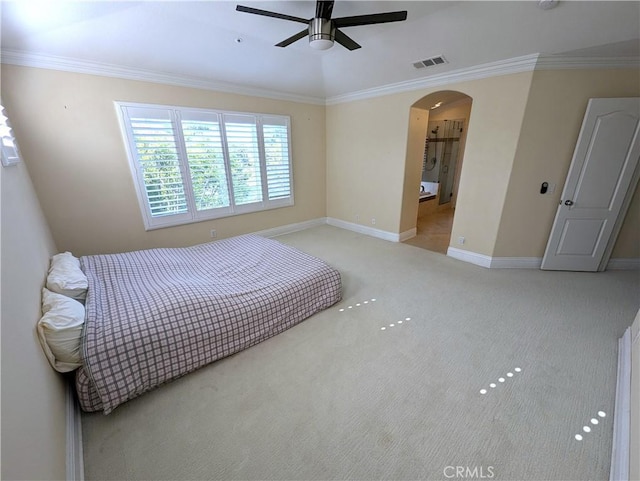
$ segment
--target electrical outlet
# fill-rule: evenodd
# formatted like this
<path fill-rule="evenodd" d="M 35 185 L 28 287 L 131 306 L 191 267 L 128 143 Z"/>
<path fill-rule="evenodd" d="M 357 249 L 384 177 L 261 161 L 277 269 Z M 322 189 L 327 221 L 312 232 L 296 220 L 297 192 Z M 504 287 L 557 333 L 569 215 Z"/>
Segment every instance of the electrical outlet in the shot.
<path fill-rule="evenodd" d="M 216 238 L 217 237 L 217 233 L 215 229 L 211 229 L 210 233 L 210 237 L 212 238 Z"/>
<path fill-rule="evenodd" d="M 359 214 L 356 214 L 355 217 L 356 222 L 359 222 L 360 221 L 360 217 Z"/>
<path fill-rule="evenodd" d="M 464 244 L 466 239 L 465 238 L 464 236 L 459 236 L 458 239 L 458 244 L 462 245 Z"/>
<path fill-rule="evenodd" d="M 371 219 L 371 224 L 374 225 L 376 224 L 376 219 L 374 218 Z"/>

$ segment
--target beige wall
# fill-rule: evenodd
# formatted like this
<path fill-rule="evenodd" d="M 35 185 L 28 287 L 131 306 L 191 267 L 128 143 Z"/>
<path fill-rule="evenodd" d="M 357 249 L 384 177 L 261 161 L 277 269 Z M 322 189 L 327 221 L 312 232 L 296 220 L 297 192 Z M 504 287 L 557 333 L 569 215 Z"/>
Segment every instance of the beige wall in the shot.
<path fill-rule="evenodd" d="M 3 99 L 12 117 L 13 126 L 58 248 L 79 255 L 125 251 L 160 246 L 184 246 L 210 241 L 210 230 L 214 227 L 221 238 L 309 220 L 326 216 L 325 153 L 325 106 L 282 101 L 173 86 L 96 76 L 5 65 L 2 71 Z M 113 102 L 115 100 L 287 115 L 291 116 L 291 127 L 295 206 L 151 231 L 145 231 Z"/>
<path fill-rule="evenodd" d="M 634 193 L 621 230 L 616 240 L 611 258 L 640 258 L 640 183 Z"/>
<path fill-rule="evenodd" d="M 370 226 L 370 217 L 376 217 L 376 228 L 397 233 L 407 231 L 415 227 L 417 210 L 415 192 L 419 183 L 421 168 L 420 158 L 408 163 L 407 141 L 411 116 L 415 114 L 410 107 L 424 96 L 442 89 L 434 88 L 327 106 L 327 216 L 355 223 L 355 215 L 360 214 L 360 223 Z M 461 172 L 460 185 L 452 236 L 465 236 L 467 240 L 464 249 L 491 256 L 495 243 L 501 214 L 533 72 L 528 72 L 448 85 L 446 90 L 453 90 L 472 96 L 473 104 L 467 134 L 464 165 Z"/>
<path fill-rule="evenodd" d="M 640 97 L 640 78 L 637 70 L 554 70 L 550 71 L 535 71 L 510 180 L 497 240 L 493 255 L 499 257 L 542 257 L 546 246 L 589 98 L 606 97 Z M 640 258 L 640 196 L 637 191 L 611 257 L 628 258 Z M 545 181 L 556 184 L 556 192 L 550 195 L 539 195 L 540 184 Z"/>
<path fill-rule="evenodd" d="M 425 139 L 430 113 L 427 109 L 411 107 L 409 119 L 409 131 L 407 137 L 406 162 L 403 190 L 408 195 L 413 192 L 415 206 L 407 205 L 403 208 L 403 215 L 409 216 L 413 216 L 414 208 L 416 218 L 435 211 L 436 207 L 437 198 L 423 203 L 419 203 L 419 189 L 422 176 L 422 169 L 424 157 Z"/>
<path fill-rule="evenodd" d="M 407 136 L 412 98 L 406 94 L 381 97 L 327 106 L 327 215 L 334 218 L 379 229 L 388 232 L 399 232 L 407 141 Z M 415 194 L 419 185 L 419 175 L 413 179 L 413 192 L 412 201 L 414 228 L 417 209 Z M 375 217 L 376 225 L 371 223 Z"/>
<path fill-rule="evenodd" d="M 464 161 L 461 171 L 452 238 L 465 237 L 465 246 L 452 245 L 472 252 L 494 257 L 542 257 L 588 98 L 640 95 L 637 70 L 555 70 L 515 74 L 447 85 L 446 89 L 470 95 L 473 101 L 467 132 Z M 413 132 L 425 121 L 420 110 L 410 107 L 423 97 L 441 89 L 435 88 L 327 106 L 327 216 L 371 226 L 370 219 L 375 216 L 377 228 L 396 233 L 406 232 L 415 227 L 417 211 L 415 191 L 419 182 L 421 165 L 415 153 L 419 151 Z M 612 254 L 614 258 L 640 258 L 640 196 L 636 192 Z M 556 183 L 556 195 L 539 195 L 539 186 L 544 181 Z M 403 166 L 402 155 L 408 160 Z"/>
<path fill-rule="evenodd" d="M 469 82 L 469 87 L 460 90 L 472 97 L 473 101 L 469 122 L 466 142 L 464 163 L 462 167 L 455 215 L 451 238 L 465 237 L 466 241 L 464 246 L 457 246 L 469 251 L 485 255 L 491 255 L 497 238 L 499 222 L 503 206 L 507 203 L 506 194 L 509 177 L 519 136 L 532 77 L 532 72 L 523 73 Z"/>
<path fill-rule="evenodd" d="M 215 228 L 221 238 L 327 216 L 393 233 L 407 232 L 415 227 L 417 214 L 416 194 L 420 179 L 422 146 L 410 139 L 426 120 L 422 110 L 411 107 L 425 96 L 444 89 L 432 88 L 326 106 L 320 106 L 118 79 L 6 65 L 2 72 L 3 94 L 57 246 L 78 255 L 163 246 L 189 245 L 208 241 L 210 228 Z M 559 70 L 529 72 L 451 84 L 445 89 L 465 93 L 474 100 L 467 128 L 464 166 L 461 170 L 452 239 L 465 236 L 463 249 L 488 256 L 541 257 L 588 97 L 638 95 L 637 71 L 587 71 Z M 134 101 L 291 115 L 296 205 L 292 207 L 145 232 L 114 107 L 113 100 Z M 636 195 L 612 257 L 639 257 L 640 196 Z M 556 195 L 539 196 L 538 191 L 541 181 L 556 182 Z"/>
<path fill-rule="evenodd" d="M 41 291 L 49 265 L 49 259 L 56 249 L 33 188 L 25 163 L 0 169 L 1 209 L 1 274 L 2 296 L 1 377 L 2 381 L 1 406 L 2 442 L 1 479 L 50 480 L 66 478 L 66 435 L 65 384 L 62 377 L 51 368 L 41 349 L 34 329 L 40 316 Z"/>

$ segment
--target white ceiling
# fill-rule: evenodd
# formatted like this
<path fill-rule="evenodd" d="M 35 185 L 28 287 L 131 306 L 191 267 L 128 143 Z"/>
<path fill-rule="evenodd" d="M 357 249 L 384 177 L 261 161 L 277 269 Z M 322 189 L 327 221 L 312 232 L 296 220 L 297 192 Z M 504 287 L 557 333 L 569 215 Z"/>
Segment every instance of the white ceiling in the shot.
<path fill-rule="evenodd" d="M 2 18 L 1 45 L 5 53 L 50 56 L 155 72 L 321 99 L 328 98 L 401 82 L 411 81 L 492 62 L 538 53 L 550 55 L 563 54 L 586 57 L 615 56 L 640 56 L 640 1 L 560 1 L 556 8 L 542 11 L 535 0 L 486 2 L 476 1 L 336 1 L 332 17 L 339 17 L 400 10 L 409 11 L 406 22 L 345 28 L 344 32 L 363 46 L 351 52 L 337 44 L 327 51 L 312 50 L 305 38 L 283 49 L 273 45 L 305 28 L 299 23 L 238 12 L 234 8 L 239 4 L 305 18 L 314 17 L 315 1 L 147 1 L 143 2 L 107 1 L 82 2 L 22 0 L 0 2 Z M 413 62 L 443 54 L 449 64 L 418 70 L 413 67 Z"/>

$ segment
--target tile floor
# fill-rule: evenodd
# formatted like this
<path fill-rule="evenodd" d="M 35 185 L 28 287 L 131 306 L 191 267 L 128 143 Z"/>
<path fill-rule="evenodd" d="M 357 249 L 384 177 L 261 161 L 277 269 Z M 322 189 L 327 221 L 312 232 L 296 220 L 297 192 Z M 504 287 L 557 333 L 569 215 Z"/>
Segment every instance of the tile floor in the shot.
<path fill-rule="evenodd" d="M 446 254 L 449 245 L 454 215 L 454 209 L 448 208 L 418 218 L 417 225 L 417 236 L 404 242 L 407 244 L 444 254 Z"/>

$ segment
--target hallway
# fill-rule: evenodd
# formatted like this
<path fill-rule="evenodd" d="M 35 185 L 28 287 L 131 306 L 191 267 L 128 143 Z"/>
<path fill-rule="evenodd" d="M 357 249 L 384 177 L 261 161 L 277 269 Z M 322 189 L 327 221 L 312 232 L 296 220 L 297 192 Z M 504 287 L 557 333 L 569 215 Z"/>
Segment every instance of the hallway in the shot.
<path fill-rule="evenodd" d="M 441 253 L 446 255 L 450 240 L 454 214 L 454 209 L 450 208 L 441 211 L 428 214 L 418 218 L 417 225 L 417 232 L 416 236 L 404 242 L 404 243 L 425 249 Z"/>

